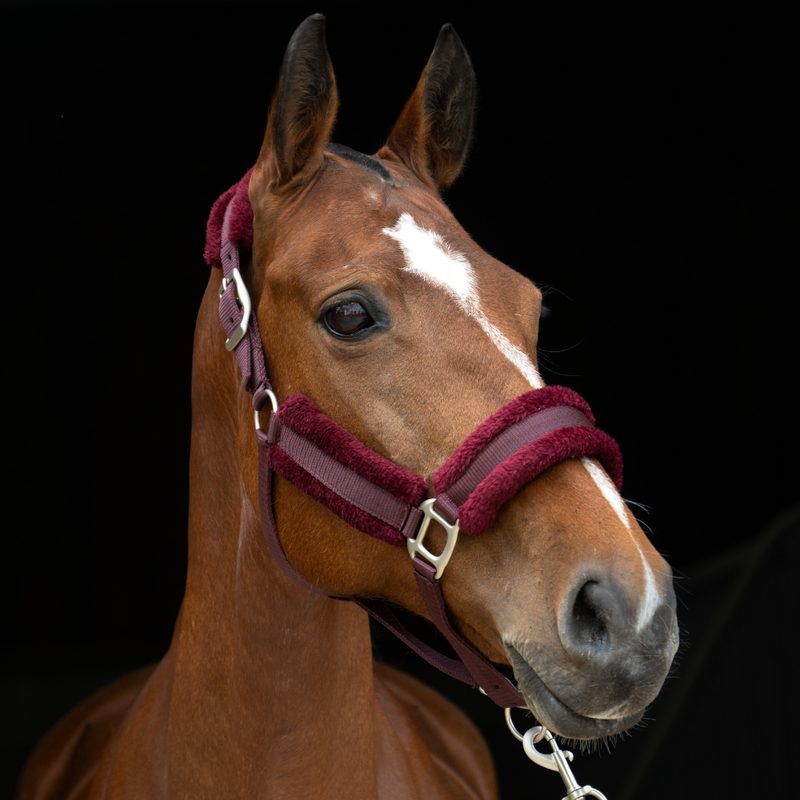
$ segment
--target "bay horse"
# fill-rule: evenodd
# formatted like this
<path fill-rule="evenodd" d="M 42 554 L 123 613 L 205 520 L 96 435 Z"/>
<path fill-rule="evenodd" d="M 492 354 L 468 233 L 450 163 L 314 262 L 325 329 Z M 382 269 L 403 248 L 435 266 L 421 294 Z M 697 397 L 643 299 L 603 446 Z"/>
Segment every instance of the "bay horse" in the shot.
<path fill-rule="evenodd" d="M 214 206 L 206 257 L 225 277 L 214 268 L 199 312 L 194 343 L 188 573 L 186 591 L 170 648 L 161 663 L 122 679 L 84 702 L 49 733 L 29 760 L 18 787 L 18 800 L 98 798 L 496 798 L 494 769 L 486 745 L 462 712 L 416 680 L 373 660 L 366 606 L 384 600 L 450 627 L 473 681 L 500 705 L 527 705 L 542 725 L 565 737 L 594 740 L 634 726 L 661 687 L 678 643 L 671 570 L 647 540 L 618 493 L 621 467 L 612 441 L 595 429 L 588 406 L 570 390 L 543 386 L 535 357 L 542 295 L 533 284 L 480 249 L 457 223 L 439 195 L 462 170 L 473 127 L 475 81 L 469 57 L 452 27 L 444 26 L 418 84 L 383 147 L 372 157 L 328 143 L 339 101 L 320 14 L 300 25 L 286 51 L 256 166 Z M 541 424 L 551 426 L 501 455 L 459 501 L 454 488 L 510 431 Z M 362 497 L 371 492 L 410 509 L 393 528 Z M 239 345 L 246 334 L 266 373 L 254 394 Z M 292 441 L 324 466 L 289 458 Z M 411 570 L 408 552 L 401 532 L 418 547 Z M 370 483 L 343 500 L 350 480 Z M 452 544 L 446 571 L 437 559 Z"/>

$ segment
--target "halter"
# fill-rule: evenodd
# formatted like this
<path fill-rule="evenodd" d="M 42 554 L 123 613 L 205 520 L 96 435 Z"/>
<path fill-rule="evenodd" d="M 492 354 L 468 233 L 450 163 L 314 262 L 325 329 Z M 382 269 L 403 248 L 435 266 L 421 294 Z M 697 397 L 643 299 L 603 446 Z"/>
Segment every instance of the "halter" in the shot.
<path fill-rule="evenodd" d="M 242 374 L 243 387 L 252 395 L 258 451 L 258 498 L 263 531 L 273 557 L 287 576 L 305 589 L 327 596 L 324 591 L 307 583 L 293 568 L 282 545 L 272 510 L 272 470 L 354 527 L 394 546 L 407 546 L 417 584 L 431 618 L 456 651 L 457 660 L 438 653 L 405 629 L 386 602 L 359 597 L 334 597 L 355 602 L 436 668 L 482 691 L 502 708 L 525 707 L 524 699 L 514 684 L 455 630 L 448 617 L 440 583 L 461 532 L 477 536 L 489 527 L 503 503 L 548 467 L 566 459 L 584 456 L 597 457 L 619 489 L 623 462 L 613 438 L 594 427 L 594 418 L 586 402 L 573 390 L 556 386 L 533 390 L 512 400 L 478 426 L 433 477 L 434 498 L 426 499 L 428 484 L 422 477 L 391 462 L 370 449 L 321 412 L 307 396 L 298 393 L 287 398 L 280 407 L 268 378 L 257 319 L 239 269 L 239 250 L 231 229 L 237 197 L 250 174 L 216 201 L 209 224 L 210 235 L 222 209 L 219 260 L 223 269 L 219 313 L 227 338 L 225 346 L 236 355 Z M 441 553 L 435 555 L 424 546 L 431 521 L 444 527 L 448 539 Z M 264 429 L 260 412 L 270 403 L 269 423 Z"/>

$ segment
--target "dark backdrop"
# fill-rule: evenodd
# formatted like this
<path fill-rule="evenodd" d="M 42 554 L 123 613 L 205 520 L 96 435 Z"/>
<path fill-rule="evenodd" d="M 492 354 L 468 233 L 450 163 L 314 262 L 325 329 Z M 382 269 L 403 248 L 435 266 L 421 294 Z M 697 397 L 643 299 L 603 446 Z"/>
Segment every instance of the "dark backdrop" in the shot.
<path fill-rule="evenodd" d="M 30 3 L 0 6 L 3 67 L 3 207 L 7 304 L 14 310 L 4 358 L 7 445 L 2 564 L 4 603 L 0 696 L 0 791 L 9 793 L 24 757 L 50 724 L 97 686 L 164 654 L 181 598 L 185 571 L 190 365 L 194 319 L 208 274 L 202 258 L 205 219 L 213 200 L 255 161 L 284 46 L 297 24 L 315 10 L 328 15 L 328 41 L 343 100 L 334 140 L 368 153 L 378 149 L 419 76 L 442 22 L 453 21 L 473 58 L 481 90 L 475 142 L 466 170 L 446 198 L 457 217 L 487 251 L 523 272 L 545 290 L 551 313 L 541 324 L 540 360 L 545 381 L 569 384 L 588 398 L 603 426 L 619 440 L 626 462 L 625 496 L 653 508 L 640 516 L 676 570 L 684 631 L 681 663 L 646 727 L 610 753 L 578 758 L 575 773 L 613 798 L 699 796 L 713 783 L 719 796 L 749 797 L 789 788 L 790 752 L 796 752 L 797 695 L 790 677 L 798 610 L 790 572 L 797 552 L 797 251 L 798 231 L 797 28 L 778 6 L 736 16 L 671 5 L 630 16 L 574 7 L 511 12 L 506 5 L 379 4 Z M 505 797 L 559 796 L 560 782 L 528 762 L 486 700 L 441 682 L 481 722 L 496 751 Z M 429 674 L 381 638 L 387 657 Z"/>

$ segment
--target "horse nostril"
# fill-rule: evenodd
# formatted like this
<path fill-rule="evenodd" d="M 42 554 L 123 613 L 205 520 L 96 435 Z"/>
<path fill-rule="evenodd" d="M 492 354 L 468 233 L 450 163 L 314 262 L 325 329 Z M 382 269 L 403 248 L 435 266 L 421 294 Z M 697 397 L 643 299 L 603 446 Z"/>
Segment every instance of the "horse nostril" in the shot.
<path fill-rule="evenodd" d="M 628 642 L 632 633 L 630 601 L 624 588 L 618 581 L 605 577 L 594 577 L 588 580 L 584 577 L 578 580 L 576 593 L 565 596 L 559 617 L 559 632 L 564 648 L 581 661 L 602 655 L 608 657 Z"/>
<path fill-rule="evenodd" d="M 597 592 L 591 588 L 598 586 L 596 581 L 588 581 L 577 593 L 572 610 L 570 630 L 570 638 L 573 645 L 595 648 L 604 648 L 608 645 L 609 635 L 602 607 L 596 602 L 598 598 L 591 596 Z"/>

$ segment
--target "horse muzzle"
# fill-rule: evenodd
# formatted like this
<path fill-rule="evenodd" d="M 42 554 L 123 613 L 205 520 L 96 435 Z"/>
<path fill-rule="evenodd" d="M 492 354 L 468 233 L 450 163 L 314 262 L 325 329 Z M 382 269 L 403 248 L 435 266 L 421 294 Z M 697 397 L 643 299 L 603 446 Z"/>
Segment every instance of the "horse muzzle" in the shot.
<path fill-rule="evenodd" d="M 590 739 L 621 733 L 638 723 L 647 707 L 656 697 L 668 673 L 679 642 L 674 591 L 670 581 L 664 581 L 661 601 L 644 625 L 639 626 L 626 592 L 619 582 L 608 578 L 586 581 L 566 594 L 558 610 L 555 636 L 507 637 L 504 642 L 522 693 L 530 709 L 543 725 L 562 736 L 578 739 Z"/>

